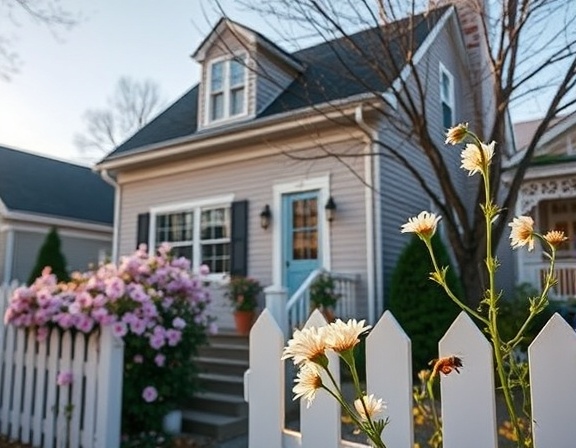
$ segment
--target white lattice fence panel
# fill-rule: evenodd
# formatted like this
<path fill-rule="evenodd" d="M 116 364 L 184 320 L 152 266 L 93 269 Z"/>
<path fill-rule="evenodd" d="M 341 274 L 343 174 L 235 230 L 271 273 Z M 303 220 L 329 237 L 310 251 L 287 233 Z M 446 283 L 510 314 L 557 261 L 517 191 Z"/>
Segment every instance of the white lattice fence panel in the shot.
<path fill-rule="evenodd" d="M 0 432 L 37 447 L 50 448 L 65 446 L 65 439 L 69 437 L 69 446 L 81 448 L 114 448 L 119 446 L 120 436 L 121 387 L 123 363 L 123 344 L 113 337 L 109 328 L 87 336 L 81 333 L 51 331 L 46 341 L 37 342 L 34 332 L 0 324 Z M 2 318 L 13 287 L 0 287 L 0 309 Z M 65 371 L 72 371 L 73 383 L 68 386 L 57 386 L 57 374 Z M 72 410 L 69 425 L 64 411 L 68 405 Z"/>

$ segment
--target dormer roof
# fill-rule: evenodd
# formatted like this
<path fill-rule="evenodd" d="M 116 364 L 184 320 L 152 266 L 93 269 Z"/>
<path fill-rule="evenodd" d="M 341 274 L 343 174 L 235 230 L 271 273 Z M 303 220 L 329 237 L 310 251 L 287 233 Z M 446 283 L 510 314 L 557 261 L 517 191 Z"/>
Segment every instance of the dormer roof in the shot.
<path fill-rule="evenodd" d="M 247 44 L 255 45 L 267 51 L 280 59 L 299 72 L 303 71 L 304 67 L 300 61 L 291 54 L 287 52 L 264 36 L 258 32 L 244 25 L 238 23 L 227 18 L 221 18 L 218 22 L 192 55 L 193 59 L 200 63 L 204 62 L 207 52 L 213 45 L 217 45 L 222 41 L 221 37 L 227 29 L 241 41 Z"/>

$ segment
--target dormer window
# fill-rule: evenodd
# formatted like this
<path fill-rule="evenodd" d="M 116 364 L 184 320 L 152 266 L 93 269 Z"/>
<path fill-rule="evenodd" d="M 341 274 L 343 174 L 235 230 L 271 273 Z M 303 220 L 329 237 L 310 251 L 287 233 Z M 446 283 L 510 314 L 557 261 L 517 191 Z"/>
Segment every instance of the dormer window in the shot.
<path fill-rule="evenodd" d="M 232 59 L 218 60 L 211 63 L 209 74 L 210 74 L 208 98 L 209 96 L 209 107 L 208 114 L 210 122 L 215 122 L 243 115 L 246 113 L 246 103 L 245 99 L 246 91 L 246 76 L 245 57 L 241 56 Z"/>

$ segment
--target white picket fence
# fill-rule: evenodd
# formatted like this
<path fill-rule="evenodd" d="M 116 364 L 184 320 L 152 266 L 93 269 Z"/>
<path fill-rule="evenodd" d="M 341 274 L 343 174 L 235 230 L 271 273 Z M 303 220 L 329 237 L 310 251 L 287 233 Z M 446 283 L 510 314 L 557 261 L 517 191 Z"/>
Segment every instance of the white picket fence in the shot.
<path fill-rule="evenodd" d="M 120 434 L 122 397 L 123 344 L 113 336 L 109 328 L 88 337 L 79 333 L 52 331 L 45 342 L 37 342 L 33 333 L 2 323 L 7 301 L 16 285 L 5 285 L 0 288 L 0 433 L 37 447 L 48 448 L 72 447 L 77 448 L 117 448 L 120 443 Z M 72 371 L 73 383 L 69 386 L 57 386 L 57 374 L 64 371 Z M 66 406 L 71 410 L 70 418 L 66 419 Z"/>
<path fill-rule="evenodd" d="M 339 404 L 324 391 L 319 391 L 310 408 L 300 403 L 300 433 L 284 429 L 286 384 L 284 364 L 280 359 L 285 340 L 284 335 L 270 311 L 264 310 L 250 333 L 250 367 L 245 376 L 245 397 L 249 403 L 249 448 L 311 448 L 362 447 L 369 446 L 341 440 L 341 413 Z M 491 346 L 483 334 L 465 313 L 461 313 L 438 344 L 440 357 L 456 355 L 464 360 L 460 375 L 455 373 L 441 377 L 442 414 L 444 439 L 444 448 L 494 448 L 498 446 L 493 367 Z M 576 448 L 576 428 L 573 411 L 576 404 L 576 332 L 556 313 L 530 346 L 529 354 L 534 443 L 536 448 Z M 411 342 L 390 312 L 386 312 L 372 330 L 366 341 L 367 392 L 385 400 L 390 421 L 383 434 L 383 440 L 388 448 L 412 448 L 414 443 L 411 352 Z M 314 312 L 307 323 L 306 327 L 326 325 L 325 320 L 319 312 Z M 330 362 L 335 377 L 339 378 L 338 359 L 333 355 Z"/>

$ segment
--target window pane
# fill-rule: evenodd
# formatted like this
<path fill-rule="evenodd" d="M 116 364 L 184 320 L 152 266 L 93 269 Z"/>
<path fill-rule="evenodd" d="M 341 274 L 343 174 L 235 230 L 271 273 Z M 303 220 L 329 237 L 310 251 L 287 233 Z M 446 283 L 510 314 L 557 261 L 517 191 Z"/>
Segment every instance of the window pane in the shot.
<path fill-rule="evenodd" d="M 223 118 L 224 108 L 224 96 L 222 92 L 218 94 L 213 94 L 211 97 L 211 120 L 215 120 Z"/>
<path fill-rule="evenodd" d="M 155 240 L 156 244 L 160 244 L 164 242 L 171 242 L 169 243 L 179 242 L 192 241 L 193 236 L 193 212 L 182 212 L 163 215 L 158 215 L 156 219 L 156 231 Z"/>
<path fill-rule="evenodd" d="M 230 60 L 230 86 L 232 87 L 244 84 L 244 72 L 245 68 L 244 65 L 244 61 Z"/>
<path fill-rule="evenodd" d="M 220 208 L 214 209 L 203 210 L 201 214 L 201 240 L 229 239 L 230 235 L 230 229 L 229 208 Z"/>
<path fill-rule="evenodd" d="M 193 254 L 192 247 L 191 245 L 189 246 L 174 246 L 172 249 L 172 253 L 176 258 L 183 257 L 187 258 L 187 259 L 191 260 L 191 265 L 193 262 Z"/>
<path fill-rule="evenodd" d="M 230 115 L 232 116 L 237 115 L 243 113 L 244 109 L 244 88 L 238 88 L 240 89 L 235 89 L 231 91 L 230 100 Z"/>
<path fill-rule="evenodd" d="M 224 62 L 218 62 L 211 65 L 211 92 L 223 90 L 223 74 Z"/>
<path fill-rule="evenodd" d="M 210 269 L 210 273 L 225 273 L 229 272 L 230 254 L 229 252 L 230 248 L 230 243 L 221 243 L 217 244 L 202 244 L 202 264 L 206 264 Z"/>
<path fill-rule="evenodd" d="M 452 110 L 453 109 L 444 102 L 442 102 L 443 127 L 445 128 L 449 128 L 453 126 Z"/>
<path fill-rule="evenodd" d="M 447 101 L 449 101 L 451 97 L 450 92 L 451 88 L 450 83 L 450 79 L 446 73 L 442 72 L 441 87 L 442 91 L 441 92 L 441 96 L 442 100 Z"/>

